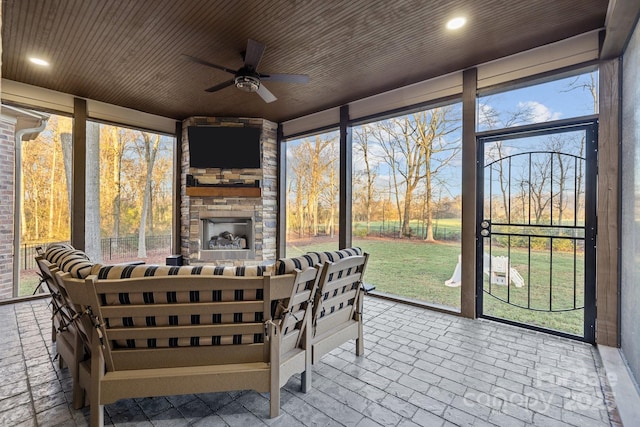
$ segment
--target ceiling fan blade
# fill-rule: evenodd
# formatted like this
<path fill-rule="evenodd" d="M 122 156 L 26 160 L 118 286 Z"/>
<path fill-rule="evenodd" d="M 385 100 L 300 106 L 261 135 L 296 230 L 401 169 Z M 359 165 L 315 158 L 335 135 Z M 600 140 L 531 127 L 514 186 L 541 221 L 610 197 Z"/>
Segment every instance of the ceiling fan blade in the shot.
<path fill-rule="evenodd" d="M 264 44 L 258 42 L 252 39 L 248 39 L 246 52 L 245 53 L 244 62 L 245 66 L 251 67 L 254 70 L 256 70 L 261 60 L 266 48 Z"/>
<path fill-rule="evenodd" d="M 270 103 L 277 100 L 277 98 L 263 85 L 261 83 L 256 93 L 267 103 Z"/>
<path fill-rule="evenodd" d="M 291 83 L 300 83 L 304 84 L 309 82 L 309 76 L 302 74 L 261 74 L 259 79 L 266 81 L 284 82 Z"/>
<path fill-rule="evenodd" d="M 217 69 L 223 71 L 227 72 L 231 74 L 235 75 L 236 71 L 227 68 L 216 64 L 214 64 L 199 58 L 184 54 L 180 55 L 191 61 L 196 63 Z"/>
<path fill-rule="evenodd" d="M 229 80 L 231 81 L 224 82 L 204 90 L 207 92 L 214 92 L 220 90 L 229 86 L 233 85 L 235 82 L 234 80 Z"/>

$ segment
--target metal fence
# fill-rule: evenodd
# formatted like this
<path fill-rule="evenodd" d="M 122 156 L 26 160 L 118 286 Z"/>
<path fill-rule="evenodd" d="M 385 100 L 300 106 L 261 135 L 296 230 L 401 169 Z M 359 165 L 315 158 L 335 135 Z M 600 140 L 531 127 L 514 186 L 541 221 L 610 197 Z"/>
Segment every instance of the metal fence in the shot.
<path fill-rule="evenodd" d="M 446 241 L 461 241 L 461 232 L 460 228 L 454 227 L 439 227 L 437 226 L 433 228 L 433 237 L 435 240 Z M 397 226 L 379 226 L 376 234 L 380 237 L 395 238 L 397 239 L 402 238 L 401 233 L 401 227 Z M 415 228 L 411 226 L 408 236 L 404 236 L 404 238 L 415 239 L 425 239 L 427 232 L 426 227 L 420 226 Z M 372 228 L 370 234 L 372 235 L 375 233 L 373 227 Z"/>
<path fill-rule="evenodd" d="M 127 236 L 129 237 L 107 238 L 101 239 L 101 249 L 103 261 L 107 261 L 137 257 L 138 249 L 138 236 Z M 21 246 L 21 253 L 22 269 L 27 270 L 36 269 L 37 267 L 35 260 L 36 252 L 36 247 L 46 247 L 54 242 L 43 242 L 39 243 L 25 244 Z M 145 243 L 147 251 L 161 250 L 166 249 L 167 253 L 170 253 L 171 243 L 171 235 L 153 235 L 145 237 Z M 69 243 L 68 241 L 58 243 Z"/>
<path fill-rule="evenodd" d="M 365 238 L 370 236 L 399 239 L 401 238 L 408 239 L 425 240 L 427 232 L 426 225 L 411 226 L 409 236 L 401 236 L 401 226 L 385 224 L 377 226 L 372 225 L 367 232 L 366 226 L 358 224 L 354 228 L 353 233 L 353 237 L 358 238 Z M 461 239 L 461 231 L 460 227 L 448 227 L 435 225 L 433 228 L 433 239 L 441 241 L 448 241 L 459 242 Z M 329 236 L 324 226 L 319 226 L 317 234 L 301 232 L 297 230 L 290 230 L 288 236 L 295 239 L 325 237 Z M 336 240 L 339 233 L 337 226 L 334 230 L 334 236 Z"/>

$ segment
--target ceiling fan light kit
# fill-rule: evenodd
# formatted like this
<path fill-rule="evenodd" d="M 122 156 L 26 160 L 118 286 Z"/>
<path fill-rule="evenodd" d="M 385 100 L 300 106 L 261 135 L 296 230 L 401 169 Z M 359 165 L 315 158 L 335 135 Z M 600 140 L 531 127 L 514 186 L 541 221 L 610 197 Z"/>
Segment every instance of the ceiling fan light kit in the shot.
<path fill-rule="evenodd" d="M 247 92 L 257 92 L 260 86 L 260 81 L 259 77 L 251 75 L 237 75 L 234 80 L 236 87 L 241 90 Z"/>
<path fill-rule="evenodd" d="M 307 83 L 309 79 L 308 75 L 298 74 L 261 74 L 257 72 L 258 65 L 266 49 L 265 45 L 249 38 L 247 44 L 247 48 L 244 57 L 244 65 L 236 71 L 207 61 L 199 58 L 186 55 L 182 55 L 186 58 L 196 63 L 220 70 L 234 75 L 234 79 L 213 86 L 204 90 L 208 92 L 215 92 L 232 85 L 245 92 L 256 92 L 267 104 L 278 99 L 261 83 L 261 80 L 269 80 L 278 82 L 293 83 Z"/>

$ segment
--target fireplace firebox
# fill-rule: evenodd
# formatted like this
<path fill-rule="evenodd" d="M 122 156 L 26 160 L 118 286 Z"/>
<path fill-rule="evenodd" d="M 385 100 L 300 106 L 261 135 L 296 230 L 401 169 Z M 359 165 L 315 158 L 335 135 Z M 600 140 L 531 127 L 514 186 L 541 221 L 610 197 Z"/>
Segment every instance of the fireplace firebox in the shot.
<path fill-rule="evenodd" d="M 201 237 L 200 254 L 200 260 L 247 259 L 252 259 L 255 253 L 254 232 L 254 221 L 252 217 L 211 217 L 211 218 L 200 218 Z"/>

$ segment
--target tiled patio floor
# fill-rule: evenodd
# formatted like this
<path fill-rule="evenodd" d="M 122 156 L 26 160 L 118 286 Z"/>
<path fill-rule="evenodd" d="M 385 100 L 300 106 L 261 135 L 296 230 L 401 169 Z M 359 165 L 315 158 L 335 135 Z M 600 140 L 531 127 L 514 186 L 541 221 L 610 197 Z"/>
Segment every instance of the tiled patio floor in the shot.
<path fill-rule="evenodd" d="M 353 343 L 348 343 L 325 357 L 313 370 L 313 390 L 307 394 L 299 392 L 300 376 L 295 376 L 283 390 L 280 417 L 268 419 L 268 397 L 253 391 L 125 400 L 106 406 L 105 422 L 120 426 L 248 426 L 261 425 L 286 426 L 510 426 L 569 426 L 584 427 L 617 425 L 614 404 L 610 396 L 598 351 L 590 345 L 486 321 L 475 321 L 370 297 L 365 297 L 365 357 L 355 358 Z M 45 300 L 0 306 L 3 343 L 0 347 L 0 426 L 88 426 L 88 409 L 74 411 L 71 407 L 71 385 L 68 370 L 58 368 L 50 338 L 50 313 Z"/>

